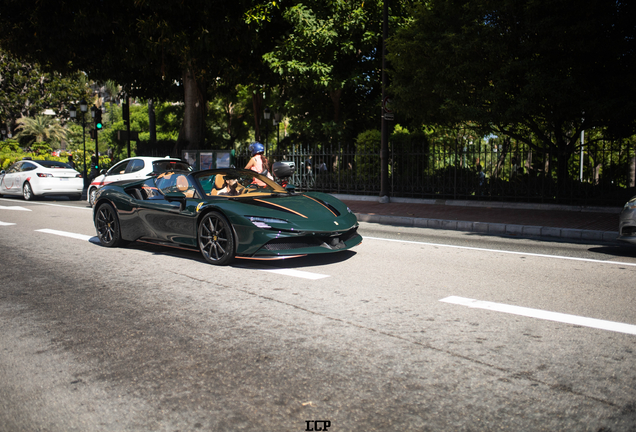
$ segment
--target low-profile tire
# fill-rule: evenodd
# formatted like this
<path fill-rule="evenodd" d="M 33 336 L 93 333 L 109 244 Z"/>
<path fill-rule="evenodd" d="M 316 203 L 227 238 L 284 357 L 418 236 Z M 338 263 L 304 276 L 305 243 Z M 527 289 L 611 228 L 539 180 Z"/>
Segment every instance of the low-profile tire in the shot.
<path fill-rule="evenodd" d="M 217 212 L 210 212 L 203 216 L 198 227 L 198 242 L 201 253 L 208 262 L 215 265 L 227 265 L 234 259 L 235 253 L 235 244 L 231 225 L 223 215 Z"/>
<path fill-rule="evenodd" d="M 124 245 L 126 243 L 121 237 L 121 231 L 118 217 L 116 212 L 112 205 L 108 203 L 102 203 L 98 208 L 95 214 L 95 219 L 94 223 L 96 228 L 97 235 L 102 245 L 109 247 L 116 247 Z"/>
<path fill-rule="evenodd" d="M 88 192 L 89 202 L 90 207 L 93 207 L 95 202 L 96 192 L 97 194 L 97 188 L 90 188 Z"/>
<path fill-rule="evenodd" d="M 29 201 L 36 199 L 32 189 L 32 188 L 29 182 L 25 182 L 23 186 L 23 194 L 24 200 Z"/>

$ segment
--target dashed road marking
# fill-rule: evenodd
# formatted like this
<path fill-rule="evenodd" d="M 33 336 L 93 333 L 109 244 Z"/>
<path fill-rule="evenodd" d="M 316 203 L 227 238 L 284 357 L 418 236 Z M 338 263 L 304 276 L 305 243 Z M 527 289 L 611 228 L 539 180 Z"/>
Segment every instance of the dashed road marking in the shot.
<path fill-rule="evenodd" d="M 599 329 L 636 335 L 636 325 L 622 323 L 578 316 L 517 306 L 478 300 L 454 296 L 450 296 L 439 301 L 464 306 L 489 310 L 528 317 L 541 319 Z"/>
<path fill-rule="evenodd" d="M 5 210 L 24 211 L 31 211 L 33 210 L 24 207 L 18 206 L 0 206 L 0 210 Z"/>
<path fill-rule="evenodd" d="M 9 223 L 0 221 L 0 226 L 4 226 L 17 225 L 14 223 Z"/>
<path fill-rule="evenodd" d="M 40 229 L 34 231 L 41 232 L 66 237 L 73 238 L 81 240 L 88 241 L 95 243 L 99 243 L 99 239 L 95 236 L 92 236 L 74 233 L 56 230 L 50 229 Z"/>

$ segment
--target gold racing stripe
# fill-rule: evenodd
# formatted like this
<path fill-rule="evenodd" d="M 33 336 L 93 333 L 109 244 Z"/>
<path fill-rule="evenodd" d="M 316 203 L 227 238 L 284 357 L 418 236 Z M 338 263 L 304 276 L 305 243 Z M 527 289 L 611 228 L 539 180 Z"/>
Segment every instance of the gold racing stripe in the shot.
<path fill-rule="evenodd" d="M 307 216 L 283 206 L 266 201 L 258 199 L 254 199 L 254 201 L 256 201 L 261 202 L 265 204 L 274 206 L 280 208 L 284 210 L 300 216 L 304 218 L 307 218 Z"/>
<path fill-rule="evenodd" d="M 331 209 L 322 202 L 318 200 L 304 194 L 301 196 L 303 196 L 312 200 L 316 202 L 326 208 L 336 217 L 339 217 Z"/>

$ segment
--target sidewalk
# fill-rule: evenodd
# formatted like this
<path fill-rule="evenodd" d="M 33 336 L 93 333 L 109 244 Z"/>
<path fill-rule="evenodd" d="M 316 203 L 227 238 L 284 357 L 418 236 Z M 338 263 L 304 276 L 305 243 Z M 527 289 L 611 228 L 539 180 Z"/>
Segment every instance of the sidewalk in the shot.
<path fill-rule="evenodd" d="M 622 208 L 584 207 L 542 204 L 489 202 L 485 201 L 427 200 L 393 198 L 389 203 L 378 203 L 378 197 L 346 195 L 334 195 L 345 203 L 356 215 L 359 221 L 415 227 L 432 228 L 524 237 L 539 237 L 610 242 L 614 242 L 618 236 L 619 215 Z"/>

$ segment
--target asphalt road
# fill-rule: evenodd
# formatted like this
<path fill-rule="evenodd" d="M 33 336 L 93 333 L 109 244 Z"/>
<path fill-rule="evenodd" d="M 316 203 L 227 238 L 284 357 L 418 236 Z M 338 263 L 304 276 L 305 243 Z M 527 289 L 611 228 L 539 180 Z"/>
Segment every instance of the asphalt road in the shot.
<path fill-rule="evenodd" d="M 266 266 L 249 262 L 227 267 L 211 267 L 196 253 L 138 243 L 119 249 L 103 248 L 95 238 L 90 209 L 80 202 L 46 200 L 33 203 L 0 197 L 0 431 L 241 431 L 303 431 L 328 427 L 328 431 L 465 431 L 502 430 L 635 431 L 636 419 L 636 248 L 611 244 L 587 244 L 518 239 L 457 232 L 360 224 L 364 242 L 352 251 L 326 256 L 289 260 Z"/>

